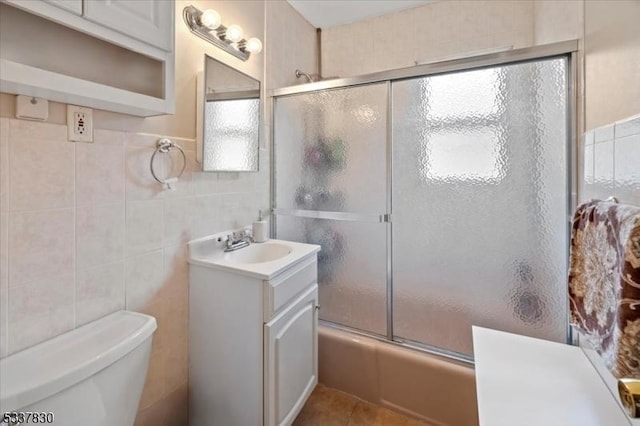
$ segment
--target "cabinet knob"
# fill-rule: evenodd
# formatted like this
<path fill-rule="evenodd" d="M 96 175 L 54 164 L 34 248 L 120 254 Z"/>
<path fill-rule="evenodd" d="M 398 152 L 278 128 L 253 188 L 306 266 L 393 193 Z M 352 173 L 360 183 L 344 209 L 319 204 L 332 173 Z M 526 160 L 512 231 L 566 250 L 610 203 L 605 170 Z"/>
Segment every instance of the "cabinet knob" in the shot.
<path fill-rule="evenodd" d="M 319 311 L 320 309 L 320 305 L 316 305 L 315 308 L 315 309 Z"/>

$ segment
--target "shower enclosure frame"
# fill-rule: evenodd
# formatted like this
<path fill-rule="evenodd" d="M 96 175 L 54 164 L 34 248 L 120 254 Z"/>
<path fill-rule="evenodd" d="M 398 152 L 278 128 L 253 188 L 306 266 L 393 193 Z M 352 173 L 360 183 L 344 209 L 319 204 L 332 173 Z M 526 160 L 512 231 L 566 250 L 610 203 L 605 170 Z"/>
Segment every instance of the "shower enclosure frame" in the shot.
<path fill-rule="evenodd" d="M 272 214 L 277 214 L 276 202 L 275 163 L 275 132 L 274 119 L 276 98 L 325 90 L 346 88 L 376 83 L 386 83 L 387 96 L 386 173 L 387 192 L 386 197 L 388 214 L 372 217 L 375 215 L 329 212 L 318 212 L 314 217 L 338 220 L 360 220 L 388 223 L 386 258 L 386 313 L 387 335 L 383 337 L 379 335 L 336 323 L 320 320 L 323 325 L 372 338 L 407 348 L 421 351 L 467 365 L 474 364 L 473 360 L 458 353 L 393 336 L 393 240 L 392 180 L 393 170 L 392 82 L 413 78 L 424 77 L 460 71 L 475 70 L 500 65 L 504 65 L 560 57 L 567 57 L 567 147 L 567 219 L 570 225 L 572 213 L 577 206 L 577 187 L 578 130 L 582 124 L 583 105 L 578 103 L 578 90 L 584 86 L 578 83 L 582 75 L 579 65 L 579 40 L 570 40 L 561 42 L 431 63 L 404 68 L 350 77 L 328 80 L 275 89 L 267 91 L 267 96 L 271 98 L 269 111 L 271 160 L 270 179 L 270 201 Z M 566 343 L 575 343 L 571 327 L 567 320 Z M 270 224 L 272 236 L 276 231 L 276 222 L 273 217 Z M 567 227 L 568 238 L 570 233 L 570 226 Z M 567 269 L 569 247 L 567 245 Z M 584 94 L 580 93 L 584 103 Z M 569 311 L 567 301 L 567 317 Z"/>

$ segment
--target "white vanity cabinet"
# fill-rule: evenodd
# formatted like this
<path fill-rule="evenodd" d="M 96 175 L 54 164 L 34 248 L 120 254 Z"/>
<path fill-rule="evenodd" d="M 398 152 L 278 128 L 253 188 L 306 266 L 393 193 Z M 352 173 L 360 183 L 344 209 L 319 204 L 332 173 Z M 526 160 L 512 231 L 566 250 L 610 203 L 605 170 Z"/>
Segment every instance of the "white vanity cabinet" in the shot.
<path fill-rule="evenodd" d="M 274 240 L 237 250 L 239 261 L 234 260 L 234 252 L 200 250 L 199 245 L 215 246 L 215 239 L 207 239 L 189 243 L 190 283 L 189 351 L 190 399 L 190 425 L 250 426 L 255 425 L 275 426 L 291 424 L 303 406 L 318 381 L 317 344 L 318 300 L 317 273 L 317 254 L 320 246 Z M 252 250 L 269 252 L 269 247 L 285 245 L 292 249 L 281 258 L 264 262 L 248 262 L 244 254 Z"/>
<path fill-rule="evenodd" d="M 294 304 L 277 316 L 264 326 L 264 414 L 265 420 L 264 424 L 270 426 L 291 424 L 304 404 L 308 396 L 317 383 L 318 373 L 317 352 L 317 313 L 318 309 L 317 300 L 317 284 L 314 283 Z"/>

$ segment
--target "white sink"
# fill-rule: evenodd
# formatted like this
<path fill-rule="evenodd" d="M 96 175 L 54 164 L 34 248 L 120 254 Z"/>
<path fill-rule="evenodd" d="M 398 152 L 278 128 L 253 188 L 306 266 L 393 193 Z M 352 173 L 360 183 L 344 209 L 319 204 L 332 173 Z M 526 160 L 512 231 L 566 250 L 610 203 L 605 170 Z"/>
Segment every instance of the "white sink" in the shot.
<path fill-rule="evenodd" d="M 274 261 L 290 254 L 294 250 L 291 246 L 279 243 L 264 243 L 260 244 L 253 244 L 235 251 L 227 252 L 223 253 L 223 259 L 228 262 L 233 263 L 253 264 Z"/>
<path fill-rule="evenodd" d="M 292 265 L 320 251 L 320 246 L 316 245 L 273 239 L 263 243 L 253 243 L 246 247 L 230 252 L 225 252 L 225 238 L 232 230 L 188 242 L 189 254 L 189 264 L 210 268 L 221 269 L 226 271 L 268 280 Z"/>

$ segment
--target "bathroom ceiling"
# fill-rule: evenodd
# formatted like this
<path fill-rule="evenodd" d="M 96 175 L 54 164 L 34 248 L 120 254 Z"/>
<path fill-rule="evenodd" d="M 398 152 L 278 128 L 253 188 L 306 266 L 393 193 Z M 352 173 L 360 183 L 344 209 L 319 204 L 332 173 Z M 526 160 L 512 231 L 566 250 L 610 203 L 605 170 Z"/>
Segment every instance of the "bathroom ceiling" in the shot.
<path fill-rule="evenodd" d="M 288 0 L 291 5 L 313 25 L 318 28 L 325 28 L 353 22 L 386 14 L 392 12 L 434 2 L 436 0 Z"/>

